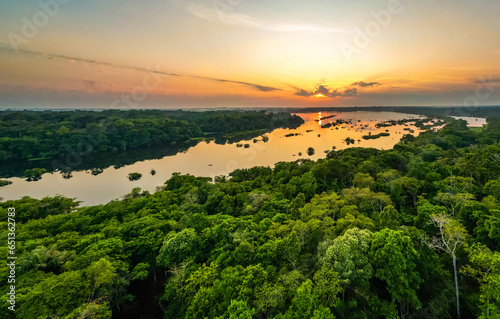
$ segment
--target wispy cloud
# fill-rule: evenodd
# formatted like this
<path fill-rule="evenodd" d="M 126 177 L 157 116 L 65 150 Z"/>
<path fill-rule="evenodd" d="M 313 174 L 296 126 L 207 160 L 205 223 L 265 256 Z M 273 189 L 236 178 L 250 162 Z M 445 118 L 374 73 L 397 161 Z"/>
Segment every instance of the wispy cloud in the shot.
<path fill-rule="evenodd" d="M 223 83 L 238 84 L 251 87 L 262 92 L 267 92 L 276 91 L 282 89 L 249 82 L 234 80 L 222 79 L 213 77 L 209 77 L 185 74 L 172 73 L 158 70 L 159 69 L 153 70 L 139 67 L 124 65 L 120 65 L 102 61 L 84 58 L 56 54 L 37 52 L 39 51 L 25 50 L 18 50 L 17 53 L 41 57 L 52 60 L 56 60 L 72 62 L 80 62 L 122 69 L 133 70 L 143 72 L 154 72 L 155 74 L 167 76 L 182 77 L 192 78 L 218 82 Z M 14 53 L 13 49 L 0 47 L 0 52 L 5 52 Z M 89 87 L 90 83 L 86 83 L 87 87 Z"/>
<path fill-rule="evenodd" d="M 484 83 L 500 83 L 500 76 L 492 77 L 494 76 L 490 74 L 488 78 L 481 78 L 483 77 L 474 80 L 474 82 L 479 84 Z"/>
<path fill-rule="evenodd" d="M 355 82 L 351 84 L 351 86 L 368 87 L 377 86 L 382 84 L 378 82 L 370 82 L 358 81 L 360 82 Z"/>
<path fill-rule="evenodd" d="M 107 81 L 99 81 L 91 80 L 87 78 L 83 78 L 82 80 L 84 87 L 88 92 L 93 93 L 99 93 L 108 92 L 116 89 L 115 85 Z"/>
<path fill-rule="evenodd" d="M 314 25 L 301 23 L 292 23 L 277 21 L 266 20 L 257 18 L 244 14 L 231 11 L 224 12 L 220 12 L 213 8 L 187 1 L 180 2 L 185 6 L 186 10 L 196 17 L 215 23 L 219 23 L 237 27 L 243 27 L 263 30 L 275 32 L 306 32 L 329 33 L 348 33 L 344 29 L 338 28 L 333 28 Z"/>

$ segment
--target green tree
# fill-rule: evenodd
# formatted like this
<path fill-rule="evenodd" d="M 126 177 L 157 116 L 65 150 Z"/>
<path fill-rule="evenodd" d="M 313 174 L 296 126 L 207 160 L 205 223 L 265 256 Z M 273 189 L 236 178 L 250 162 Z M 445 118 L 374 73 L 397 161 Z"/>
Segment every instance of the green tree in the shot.
<path fill-rule="evenodd" d="M 318 300 L 315 296 L 313 292 L 313 285 L 312 281 L 308 279 L 297 289 L 296 295 L 293 299 L 290 307 L 284 315 L 279 315 L 274 318 L 279 319 L 325 319 L 333 319 L 334 317 L 329 310 L 325 307 L 319 304 Z"/>
<path fill-rule="evenodd" d="M 325 306 L 330 308 L 334 308 L 340 300 L 339 298 L 339 294 L 342 293 L 342 283 L 339 274 L 329 267 L 323 266 L 315 273 L 313 277 L 314 287 L 314 293 L 317 297 L 320 303 Z"/>
<path fill-rule="evenodd" d="M 500 201 L 500 178 L 499 178 L 495 180 L 491 180 L 486 183 L 484 188 L 483 191 L 484 194 L 495 196 L 496 200 Z"/>
<path fill-rule="evenodd" d="M 359 188 L 370 188 L 375 184 L 375 180 L 370 174 L 364 173 L 359 173 L 361 172 L 354 174 L 353 180 L 352 182 L 354 187 Z"/>
<path fill-rule="evenodd" d="M 333 270 L 338 273 L 342 281 L 344 289 L 349 288 L 356 292 L 357 287 L 361 288 L 366 291 L 369 287 L 369 281 L 373 275 L 373 269 L 368 255 L 370 250 L 372 234 L 369 230 L 361 230 L 356 228 L 346 230 L 343 236 L 336 237 L 333 241 L 321 243 L 318 249 L 320 253 L 319 260 L 322 267 L 332 267 Z"/>
<path fill-rule="evenodd" d="M 386 228 L 395 229 L 399 226 L 399 222 L 398 220 L 399 214 L 397 210 L 391 205 L 388 206 L 384 207 L 384 208 L 381 213 L 380 211 L 379 220 L 379 224 L 381 228 Z"/>
<path fill-rule="evenodd" d="M 255 313 L 255 310 L 250 308 L 247 303 L 246 301 L 238 300 L 231 300 L 231 303 L 226 312 L 224 316 L 217 317 L 216 319 L 252 319 L 252 317 Z"/>
<path fill-rule="evenodd" d="M 168 234 L 165 239 L 161 248 L 159 254 L 157 258 L 157 262 L 159 266 L 168 267 L 172 264 L 178 264 L 184 261 L 191 256 L 196 256 L 198 249 L 199 241 L 197 236 L 195 230 L 187 228 L 178 233 L 173 232 Z"/>
<path fill-rule="evenodd" d="M 90 283 L 80 271 L 69 271 L 57 276 L 53 275 L 47 277 L 38 283 L 31 287 L 24 293 L 19 293 L 19 305 L 16 311 L 16 316 L 28 319 L 33 318 L 48 317 L 46 318 L 57 316 L 62 317 L 67 315 L 86 302 L 86 298 L 91 294 Z"/>
<path fill-rule="evenodd" d="M 373 234 L 372 244 L 370 253 L 375 269 L 375 277 L 376 277 L 386 282 L 386 286 L 393 299 L 400 303 L 400 315 L 402 319 L 410 316 L 409 307 L 411 305 L 418 309 L 421 304 L 416 293 L 422 281 L 416 269 L 416 263 L 419 258 L 419 254 L 414 247 L 410 237 L 404 235 L 402 231 L 397 231 L 389 229 L 384 229 L 379 232 Z"/>
<path fill-rule="evenodd" d="M 42 168 L 34 168 L 32 169 L 27 169 L 24 173 L 24 177 L 28 178 L 27 179 L 27 181 L 37 181 L 41 179 L 43 174 L 46 172 L 46 169 Z"/>
<path fill-rule="evenodd" d="M 492 251 L 484 245 L 476 244 L 469 249 L 469 256 L 471 265 L 464 266 L 461 270 L 463 273 L 473 277 L 480 283 L 480 296 L 481 306 L 480 304 L 481 313 L 478 318 L 483 319 L 496 318 L 500 318 L 500 253 Z"/>

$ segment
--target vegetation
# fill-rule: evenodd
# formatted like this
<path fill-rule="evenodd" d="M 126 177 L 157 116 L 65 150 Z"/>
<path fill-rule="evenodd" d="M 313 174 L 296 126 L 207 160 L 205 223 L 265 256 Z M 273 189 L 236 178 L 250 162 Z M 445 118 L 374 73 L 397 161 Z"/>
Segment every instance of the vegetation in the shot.
<path fill-rule="evenodd" d="M 132 111 L 106 110 L 101 112 L 91 111 L 51 111 L 35 112 L 25 111 L 21 112 L 7 111 L 0 112 L 0 163 L 14 161 L 36 161 L 62 158 L 67 160 L 70 156 L 72 161 L 77 157 L 155 146 L 161 146 L 201 139 L 211 135 L 220 140 L 239 139 L 249 134 L 256 136 L 279 127 L 297 127 L 304 122 L 300 117 L 286 113 L 274 113 L 251 111 L 247 112 L 231 111 L 195 112 L 148 110 Z"/>
<path fill-rule="evenodd" d="M 335 122 L 330 122 L 322 125 L 321 127 L 323 128 L 327 128 L 336 127 L 338 130 L 338 126 L 340 126 L 346 124 L 353 125 L 352 120 L 337 119 Z"/>
<path fill-rule="evenodd" d="M 99 174 L 103 173 L 103 169 L 101 168 L 92 168 L 91 170 L 91 174 L 95 176 L 99 175 Z"/>
<path fill-rule="evenodd" d="M 355 112 L 359 111 L 374 112 L 393 112 L 422 115 L 431 118 L 448 118 L 452 116 L 456 116 L 481 117 L 485 118 L 498 116 L 499 108 L 500 106 L 471 106 L 437 107 L 413 107 L 405 106 L 397 107 L 391 106 L 347 107 L 342 106 L 340 107 L 325 107 L 289 108 L 288 111 L 295 113 L 320 112 Z"/>
<path fill-rule="evenodd" d="M 10 181 L 4 180 L 0 180 L 0 187 L 5 186 L 12 184 L 12 182 Z"/>
<path fill-rule="evenodd" d="M 345 141 L 347 145 L 354 144 L 355 142 L 356 141 L 352 138 L 348 137 L 343 141 Z"/>
<path fill-rule="evenodd" d="M 63 172 L 61 173 L 63 178 L 65 179 L 69 179 L 73 177 L 71 172 Z"/>
<path fill-rule="evenodd" d="M 27 179 L 27 181 L 37 181 L 41 179 L 43 174 L 47 171 L 46 170 L 42 168 L 34 168 L 32 169 L 27 169 L 24 174 L 24 178 L 25 176 Z"/>
<path fill-rule="evenodd" d="M 141 177 L 142 179 L 142 175 L 141 173 L 133 172 L 134 173 L 129 173 L 128 175 L 128 179 L 131 181 L 136 181 L 140 179 Z"/>
<path fill-rule="evenodd" d="M 374 135 L 370 135 L 372 134 L 362 136 L 362 138 L 366 140 L 373 139 L 377 139 L 381 137 L 391 136 L 389 135 L 391 134 L 386 132 L 382 132 Z"/>
<path fill-rule="evenodd" d="M 500 118 L 489 118 L 487 127 L 481 133 L 469 130 L 464 121 L 453 121 L 437 132 L 424 132 L 417 137 L 407 135 L 391 150 L 352 148 L 330 152 L 325 159 L 277 163 L 274 168 L 264 167 L 236 170 L 227 178 L 218 176 L 213 184 L 208 178 L 174 174 L 158 192 L 152 194 L 136 189 L 124 199 L 97 206 L 81 207 L 72 199 L 57 197 L 36 200 L 28 197 L 0 203 L 0 213 L 6 216 L 8 207 L 16 207 L 17 272 L 16 317 L 21 318 L 109 318 L 113 317 L 192 318 L 449 318 L 460 312 L 462 317 L 496 318 L 500 312 Z M 0 299 L 6 305 L 9 269 L 4 262 L 0 267 Z M 1 307 L 0 318 L 13 318 L 13 313 Z M 1 222 L 2 238 L 7 238 L 7 222 Z M 6 257 L 6 245 L 0 248 Z"/>

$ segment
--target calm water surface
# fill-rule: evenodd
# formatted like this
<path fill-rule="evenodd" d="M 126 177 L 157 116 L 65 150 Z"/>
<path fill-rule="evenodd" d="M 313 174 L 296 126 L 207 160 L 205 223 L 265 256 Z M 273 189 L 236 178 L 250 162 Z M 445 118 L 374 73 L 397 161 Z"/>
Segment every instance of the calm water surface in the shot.
<path fill-rule="evenodd" d="M 216 144 L 212 141 L 204 141 L 182 153 L 160 159 L 142 161 L 118 168 L 110 167 L 94 177 L 89 171 L 74 171 L 72 179 L 64 179 L 59 172 L 44 174 L 42 179 L 36 182 L 28 182 L 21 178 L 8 178 L 14 183 L 0 188 L 0 197 L 5 200 L 16 199 L 26 196 L 40 198 L 59 194 L 82 201 L 82 205 L 90 205 L 103 204 L 123 196 L 136 187 L 152 192 L 170 178 L 174 172 L 187 173 L 197 176 L 213 177 L 227 174 L 236 169 L 257 166 L 268 166 L 273 167 L 275 163 L 282 161 L 294 161 L 300 158 L 316 160 L 326 156 L 325 151 L 352 147 L 371 147 L 379 149 L 391 149 L 406 132 L 403 128 L 409 128 L 415 131 L 413 135 L 419 135 L 419 130 L 411 124 L 378 128 L 374 125 L 382 121 L 415 118 L 421 118 L 417 115 L 387 112 L 341 112 L 337 113 L 322 113 L 322 117 L 336 115 L 335 117 L 320 121 L 322 125 L 339 119 L 351 120 L 352 124 L 345 124 L 338 126 L 338 130 L 334 128 L 322 128 L 318 121 L 319 113 L 298 113 L 306 122 L 297 129 L 277 129 L 264 135 L 270 139 L 264 144 L 261 135 L 256 143 L 252 140 L 240 141 L 241 144 L 249 144 L 250 148 L 236 147 L 236 143 L 221 145 Z M 388 130 L 390 136 L 369 140 L 362 139 L 363 135 L 382 133 Z M 481 126 L 486 123 L 485 119 L 465 118 L 471 126 Z M 127 177 L 130 172 L 138 172 L 142 174 L 141 180 L 130 182 Z M 309 147 L 315 148 L 315 154 L 309 157 L 306 152 Z M 355 143 L 348 146 L 344 141 L 348 137 L 354 139 Z M 153 177 L 150 173 L 151 168 L 157 172 Z M 284 136 L 291 133 L 300 135 L 289 137 Z"/>

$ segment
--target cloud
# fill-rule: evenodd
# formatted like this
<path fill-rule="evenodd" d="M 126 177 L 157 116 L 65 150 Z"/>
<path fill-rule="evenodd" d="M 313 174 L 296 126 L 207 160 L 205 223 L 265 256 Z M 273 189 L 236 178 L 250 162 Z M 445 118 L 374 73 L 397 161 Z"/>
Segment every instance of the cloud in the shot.
<path fill-rule="evenodd" d="M 208 77 L 196 76 L 187 76 L 185 77 L 190 77 L 207 80 L 220 82 L 225 83 L 232 83 L 244 85 L 253 87 L 253 88 L 258 90 L 262 92 L 269 92 L 278 90 L 282 90 L 281 89 L 268 86 L 261 85 L 247 82 L 240 81 L 228 80 L 221 79 Z"/>
<path fill-rule="evenodd" d="M 349 88 L 351 89 L 347 89 L 339 96 L 349 97 L 356 96 L 357 94 L 357 88 Z"/>
<path fill-rule="evenodd" d="M 90 80 L 86 78 L 83 78 L 82 81 L 84 85 L 86 91 L 92 93 L 101 93 L 114 90 L 116 89 L 115 85 L 107 81 L 98 81 Z"/>
<path fill-rule="evenodd" d="M 351 84 L 351 86 L 368 87 L 377 86 L 382 84 L 378 82 L 370 82 L 358 81 L 360 82 L 355 82 Z"/>
<path fill-rule="evenodd" d="M 245 14 L 233 12 L 233 8 L 229 6 L 225 7 L 213 8 L 198 4 L 193 3 L 189 1 L 181 1 L 187 11 L 197 17 L 213 23 L 219 23 L 237 27 L 243 27 L 264 30 L 274 32 L 306 32 L 329 33 L 348 33 L 344 29 L 338 28 L 332 28 L 306 24 L 298 23 L 294 24 L 290 23 L 275 21 L 268 21 L 249 16 Z"/>
<path fill-rule="evenodd" d="M 16 51 L 19 53 L 41 57 L 51 60 L 66 61 L 73 63 L 76 61 L 78 62 L 87 63 L 121 69 L 133 70 L 143 72 L 153 72 L 156 74 L 167 76 L 192 78 L 218 82 L 223 83 L 237 84 L 252 87 L 252 88 L 262 92 L 268 92 L 281 90 L 282 89 L 249 82 L 223 79 L 211 77 L 183 74 L 160 71 L 158 66 L 155 70 L 145 68 L 125 65 L 121 65 L 90 59 L 49 53 L 45 53 L 29 50 L 20 50 Z M 14 52 L 13 49 L 0 47 L 0 51 L 9 52 Z M 86 84 L 92 87 L 91 82 Z"/>
<path fill-rule="evenodd" d="M 500 83 L 500 76 L 498 77 L 492 77 L 494 76 L 490 74 L 488 78 L 481 77 L 475 80 L 475 83 L 479 84 L 486 83 Z"/>
<path fill-rule="evenodd" d="M 346 89 L 343 91 L 338 90 L 340 89 L 335 89 L 331 90 L 327 88 L 323 85 L 319 85 L 314 91 L 309 91 L 302 89 L 298 89 L 299 91 L 295 93 L 296 94 L 294 95 L 307 97 L 316 96 L 320 94 L 326 97 L 334 98 L 335 97 L 352 97 L 357 95 L 357 88 L 352 88 Z"/>

